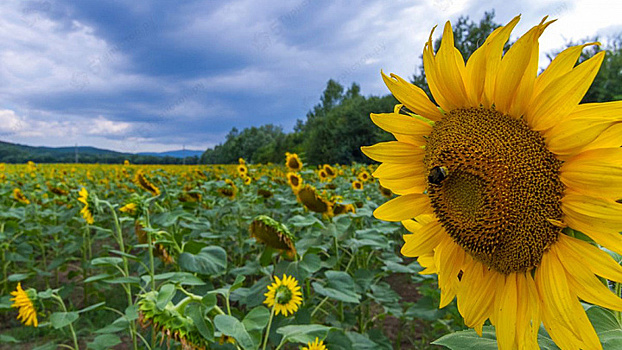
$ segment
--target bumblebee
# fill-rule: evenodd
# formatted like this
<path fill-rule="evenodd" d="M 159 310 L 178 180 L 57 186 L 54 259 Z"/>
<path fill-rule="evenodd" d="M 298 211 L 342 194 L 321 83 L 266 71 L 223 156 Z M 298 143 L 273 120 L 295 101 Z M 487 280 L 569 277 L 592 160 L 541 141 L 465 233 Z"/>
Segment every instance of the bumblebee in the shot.
<path fill-rule="evenodd" d="M 442 166 L 434 166 L 430 171 L 428 177 L 428 183 L 436 185 L 440 185 L 443 180 L 447 177 L 447 168 Z"/>

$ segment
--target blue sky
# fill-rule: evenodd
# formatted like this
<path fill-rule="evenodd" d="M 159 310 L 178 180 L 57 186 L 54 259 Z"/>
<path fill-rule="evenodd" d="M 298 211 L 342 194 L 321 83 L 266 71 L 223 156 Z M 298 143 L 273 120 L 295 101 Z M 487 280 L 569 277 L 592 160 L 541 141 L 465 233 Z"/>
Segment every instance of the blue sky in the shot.
<path fill-rule="evenodd" d="M 93 146 L 127 152 L 162 151 L 182 148 L 205 149 L 221 142 L 232 127 L 242 128 L 270 123 L 283 126 L 287 132 L 318 101 L 327 81 L 333 77 L 345 86 L 357 81 L 365 95 L 383 95 L 387 93 L 379 74 L 381 69 L 409 78 L 417 69 L 423 45 L 433 26 L 466 15 L 477 22 L 487 10 L 495 9 L 497 22 L 505 23 L 518 13 L 523 19 L 514 32 L 516 38 L 548 14 L 558 19 L 541 38 L 541 66 L 548 64 L 545 53 L 563 46 L 565 42 L 597 35 L 605 38 L 622 32 L 622 4 L 610 1 L 557 1 L 529 0 L 520 2 L 439 0 L 423 1 L 388 0 L 194 1 L 146 1 L 4 0 L 0 6 L 0 140 L 31 145 L 62 146 L 74 145 Z"/>

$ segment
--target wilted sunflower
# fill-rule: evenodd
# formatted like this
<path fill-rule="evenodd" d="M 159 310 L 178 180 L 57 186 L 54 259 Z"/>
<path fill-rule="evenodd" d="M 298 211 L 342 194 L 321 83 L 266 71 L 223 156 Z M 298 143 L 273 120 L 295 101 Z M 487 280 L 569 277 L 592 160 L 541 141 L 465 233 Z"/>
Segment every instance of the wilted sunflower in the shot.
<path fill-rule="evenodd" d="M 298 155 L 294 153 L 291 153 L 287 152 L 286 155 L 286 165 L 289 170 L 294 171 L 298 171 L 302 169 L 303 165 Z"/>
<path fill-rule="evenodd" d="M 408 110 L 398 105 L 393 113 L 371 115 L 374 123 L 393 134 L 397 140 L 363 148 L 364 154 L 382 163 L 374 173 L 382 185 L 400 196 L 375 209 L 374 216 L 385 221 L 401 221 L 414 234 L 405 235 L 402 254 L 418 258 L 428 273 L 438 273 L 442 308 L 456 296 L 458 308 L 467 325 L 481 334 L 484 322 L 489 318 L 496 329 L 499 348 L 538 349 L 537 334 L 542 321 L 554 341 L 564 349 L 602 349 L 601 344 L 579 300 L 622 311 L 622 300 L 609 290 L 595 275 L 622 283 L 622 268 L 606 253 L 595 246 L 571 236 L 572 229 L 580 230 L 602 246 L 622 255 L 622 204 L 615 202 L 622 197 L 622 125 L 621 102 L 579 104 L 595 76 L 604 56 L 604 51 L 575 66 L 583 48 L 594 43 L 571 47 L 560 53 L 543 73 L 538 75 L 538 38 L 550 23 L 545 19 L 516 41 L 504 55 L 503 48 L 519 18 L 515 17 L 508 25 L 496 29 L 466 63 L 454 46 L 452 27 L 447 22 L 439 51 L 433 52 L 431 35 L 424 49 L 423 58 L 427 81 L 438 107 L 417 87 L 394 75 L 381 75 L 391 92 Z"/>
<path fill-rule="evenodd" d="M 321 342 L 317 336 L 313 342 L 309 342 L 306 347 L 303 347 L 302 350 L 327 350 L 327 348 L 324 344 L 322 340 Z"/>
<path fill-rule="evenodd" d="M 136 184 L 145 190 L 149 192 L 154 196 L 156 196 L 160 195 L 160 191 L 158 187 L 157 187 L 151 182 L 149 180 L 144 174 L 143 170 L 141 169 L 136 173 L 135 178 L 134 180 Z"/>
<path fill-rule="evenodd" d="M 14 188 L 13 191 L 13 198 L 17 201 L 23 204 L 30 204 L 30 202 L 26 196 L 23 193 L 20 188 Z"/>
<path fill-rule="evenodd" d="M 289 184 L 294 193 L 297 194 L 301 188 L 303 184 L 303 181 L 300 175 L 296 173 L 292 172 L 288 172 L 286 176 Z"/>
<path fill-rule="evenodd" d="M 38 327 L 37 313 L 32 300 L 36 297 L 36 291 L 32 290 L 32 289 L 25 291 L 21 288 L 21 283 L 18 283 L 16 290 L 10 293 L 14 298 L 9 299 L 14 302 L 11 306 L 14 308 L 19 308 L 18 313 L 18 318 L 24 325 Z"/>
<path fill-rule="evenodd" d="M 306 185 L 301 189 L 300 189 L 297 195 L 298 198 L 308 210 L 310 210 L 314 212 L 321 213 L 328 216 L 332 216 L 332 203 L 318 195 L 316 189 L 310 185 Z"/>
<path fill-rule="evenodd" d="M 81 210 L 80 213 L 87 223 L 88 224 L 93 224 L 94 222 L 94 218 L 92 212 L 89 207 L 88 192 L 83 186 L 79 192 L 79 194 L 78 201 L 84 204 L 84 206 Z"/>
<path fill-rule="evenodd" d="M 264 302 L 269 307 L 275 307 L 275 315 L 282 314 L 287 317 L 290 314 L 294 314 L 298 309 L 302 302 L 302 294 L 297 281 L 293 276 L 288 276 L 284 274 L 282 280 L 275 276 L 275 282 L 268 286 L 268 292 L 264 294 L 266 298 Z"/>
<path fill-rule="evenodd" d="M 232 180 L 228 179 L 225 179 L 225 186 L 218 189 L 218 191 L 221 195 L 230 199 L 234 199 L 236 196 L 238 190 L 236 185 L 234 184 Z"/>
<path fill-rule="evenodd" d="M 288 257 L 292 258 L 296 256 L 297 252 L 294 243 L 294 237 L 285 225 L 265 215 L 260 215 L 255 218 L 251 224 L 249 229 L 252 237 L 253 237 L 258 241 L 272 248 L 280 250 L 286 253 Z"/>

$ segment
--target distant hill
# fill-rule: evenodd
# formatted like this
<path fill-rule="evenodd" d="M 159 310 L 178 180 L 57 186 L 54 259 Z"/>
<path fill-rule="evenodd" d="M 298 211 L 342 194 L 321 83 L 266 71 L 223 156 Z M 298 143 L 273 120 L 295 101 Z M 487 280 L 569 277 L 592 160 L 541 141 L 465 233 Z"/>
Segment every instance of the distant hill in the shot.
<path fill-rule="evenodd" d="M 123 163 L 126 159 L 135 164 L 180 164 L 184 162 L 184 157 L 181 155 L 177 157 L 171 155 L 163 154 L 157 155 L 125 153 L 91 147 L 37 147 L 17 144 L 0 141 L 0 162 L 5 163 L 24 163 L 28 161 L 32 161 L 36 163 L 74 163 L 76 160 L 76 149 L 78 155 L 77 159 L 79 163 Z M 197 154 L 193 153 L 189 157 L 185 157 L 185 164 L 196 164 L 202 152 Z M 197 151 L 186 151 L 188 152 L 199 152 Z M 182 151 L 174 151 L 174 153 Z"/>
<path fill-rule="evenodd" d="M 158 152 L 145 152 L 135 153 L 138 155 L 154 156 L 159 157 L 164 157 L 168 156 L 176 158 L 183 158 L 196 156 L 200 158 L 204 151 L 198 150 L 174 150 L 176 151 Z"/>

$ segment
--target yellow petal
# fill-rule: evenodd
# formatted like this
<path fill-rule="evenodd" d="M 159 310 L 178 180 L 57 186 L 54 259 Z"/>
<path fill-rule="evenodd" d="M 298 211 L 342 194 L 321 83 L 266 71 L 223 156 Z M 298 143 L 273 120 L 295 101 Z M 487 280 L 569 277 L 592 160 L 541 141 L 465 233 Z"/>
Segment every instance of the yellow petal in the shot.
<path fill-rule="evenodd" d="M 549 150 L 557 155 L 573 155 L 583 148 L 587 147 L 590 143 L 599 138 L 602 133 L 613 125 L 622 122 L 622 101 L 616 101 L 612 102 L 580 104 L 573 112 L 569 114 L 566 120 L 561 121 L 552 128 L 544 133 L 545 140 Z M 614 145 L 605 147 L 619 147 L 622 137 L 622 129 L 618 128 L 618 132 L 614 134 L 615 140 Z M 595 145 L 590 148 L 603 148 Z"/>
<path fill-rule="evenodd" d="M 400 195 L 414 193 L 423 193 L 427 187 L 427 182 L 425 178 L 421 176 L 415 176 L 411 177 L 397 179 L 380 179 L 380 184 L 384 187 L 390 189 L 394 193 Z"/>
<path fill-rule="evenodd" d="M 443 110 L 448 111 L 456 108 L 456 104 L 452 101 L 453 97 L 449 95 L 449 91 L 444 86 L 437 62 L 433 50 L 432 36 L 435 28 L 434 26 L 431 32 L 427 43 L 425 44 L 423 54 L 423 63 L 427 81 L 431 92 L 435 100 Z"/>
<path fill-rule="evenodd" d="M 511 350 L 515 348 L 515 343 L 517 324 L 517 303 L 525 301 L 519 301 L 517 297 L 517 290 L 516 273 L 511 273 L 498 280 L 497 291 L 495 298 L 494 310 L 496 323 L 495 326 L 498 346 L 500 350 Z"/>
<path fill-rule="evenodd" d="M 570 252 L 582 262 L 582 264 L 588 267 L 592 273 L 596 274 L 610 280 L 618 282 L 622 282 L 622 268 L 608 253 L 589 243 L 579 239 L 565 235 L 560 235 L 557 244 L 559 244 L 560 248 Z"/>
<path fill-rule="evenodd" d="M 374 171 L 372 175 L 377 178 L 382 179 L 398 179 L 410 177 L 419 176 L 424 177 L 425 170 L 425 166 L 423 163 L 423 155 L 419 162 L 411 164 L 408 163 L 404 164 L 396 164 L 384 163 L 378 166 L 378 168 Z"/>
<path fill-rule="evenodd" d="M 393 113 L 377 114 L 372 113 L 371 116 L 372 121 L 378 126 L 384 130 L 392 133 L 396 133 L 408 135 L 421 135 L 428 136 L 432 130 L 432 126 L 430 124 L 418 119 L 406 115 Z"/>
<path fill-rule="evenodd" d="M 605 130 L 593 141 L 581 149 L 581 151 L 585 151 L 593 149 L 602 148 L 622 147 L 622 123 L 616 123 Z"/>
<path fill-rule="evenodd" d="M 401 164 L 410 163 L 414 163 L 421 160 L 424 154 L 424 150 L 411 144 L 395 141 L 391 141 L 387 142 L 378 143 L 372 146 L 365 146 L 361 147 L 362 152 L 370 158 L 380 162 L 396 163 Z"/>
<path fill-rule="evenodd" d="M 546 130 L 563 120 L 576 108 L 590 86 L 602 62 L 605 52 L 599 52 L 593 57 L 572 69 L 571 71 L 555 79 L 537 95 L 535 95 L 532 101 L 532 105 L 526 113 L 526 119 L 531 128 L 538 131 Z"/>
<path fill-rule="evenodd" d="M 622 311 L 622 300 L 609 290 L 589 269 L 584 263 L 569 250 L 562 249 L 563 247 L 555 243 L 551 248 L 556 250 L 556 254 L 562 258 L 560 260 L 564 267 L 567 273 L 570 288 L 583 300 L 593 304 L 599 305 L 606 308 L 615 310 Z"/>
<path fill-rule="evenodd" d="M 562 166 L 560 170 L 560 177 L 563 183 L 569 188 L 577 192 L 591 196 L 601 197 L 615 200 L 622 197 L 622 148 L 606 148 L 592 150 L 581 153 L 566 161 Z"/>
<path fill-rule="evenodd" d="M 547 22 L 539 25 L 531 29 L 516 41 L 504 56 L 500 64 L 495 86 L 494 101 L 496 109 L 500 112 L 510 114 L 516 117 L 520 117 L 523 113 L 530 101 L 537 72 L 538 55 L 539 51 L 538 39 L 544 30 L 551 22 Z M 517 99 L 516 103 L 512 102 Z"/>
<path fill-rule="evenodd" d="M 568 193 L 562 198 L 561 205 L 563 213 L 568 216 L 596 227 L 600 227 L 617 228 L 619 232 L 622 228 L 622 204 L 616 202 L 612 200 L 592 197 L 574 193 Z"/>
<path fill-rule="evenodd" d="M 493 105 L 494 99 L 497 76 L 502 57 L 504 46 L 508 40 L 512 31 L 520 19 L 520 16 L 515 16 L 507 25 L 497 29 L 489 37 L 486 41 L 483 47 L 486 47 L 486 61 L 484 89 L 482 99 L 484 107 L 489 108 Z"/>
<path fill-rule="evenodd" d="M 504 276 L 494 271 L 490 270 L 482 264 L 475 260 L 471 259 L 471 263 L 465 268 L 460 285 L 457 302 L 458 309 L 468 327 L 480 328 L 488 317 L 491 312 L 492 303 L 495 299 L 494 296 L 497 291 L 497 279 Z"/>
<path fill-rule="evenodd" d="M 571 47 L 566 49 L 557 55 L 542 74 L 539 75 L 536 81 L 535 94 L 538 94 L 554 80 L 559 77 L 567 73 L 573 69 L 583 50 L 586 46 L 597 45 L 601 44 L 597 42 L 593 42 Z"/>
<path fill-rule="evenodd" d="M 453 300 L 457 293 L 459 281 L 458 279 L 458 275 L 463 267 L 463 262 L 465 258 L 465 253 L 464 249 L 453 242 L 453 241 L 449 236 L 445 235 L 442 240 L 437 249 L 434 257 L 436 266 L 438 267 L 438 284 L 441 291 L 441 298 L 439 308 L 442 308 L 446 306 Z"/>
<path fill-rule="evenodd" d="M 378 219 L 386 221 L 400 221 L 416 217 L 418 215 L 431 212 L 429 197 L 424 194 L 407 194 L 409 195 L 404 195 L 391 200 L 378 207 L 374 212 L 374 216 Z"/>
<path fill-rule="evenodd" d="M 438 221 L 434 221 L 425 225 L 416 233 L 404 236 L 405 243 L 401 249 L 401 254 L 408 257 L 415 257 L 426 254 L 434 250 L 440 243 L 445 234 L 444 230 Z"/>
<path fill-rule="evenodd" d="M 563 220 L 571 227 L 587 235 L 600 245 L 609 249 L 619 254 L 622 254 L 622 237 L 619 232 L 619 228 L 612 228 L 601 225 L 592 225 L 589 217 L 583 217 L 576 214 L 568 215 L 566 213 Z"/>
<path fill-rule="evenodd" d="M 437 73 L 440 79 L 439 85 L 443 86 L 443 91 L 451 97 L 452 104 L 456 107 L 464 107 L 468 106 L 468 100 L 465 86 L 463 78 L 464 65 L 464 61 L 459 51 L 455 48 L 452 28 L 448 20 L 445 25 L 440 47 L 436 56 L 437 69 Z M 435 98 L 437 96 L 433 94 Z"/>
<path fill-rule="evenodd" d="M 442 115 L 435 104 L 431 102 L 425 92 L 420 88 L 406 81 L 397 75 L 391 74 L 389 78 L 382 71 L 381 73 L 383 80 L 395 98 L 406 106 L 410 110 L 430 120 L 440 120 Z"/>

